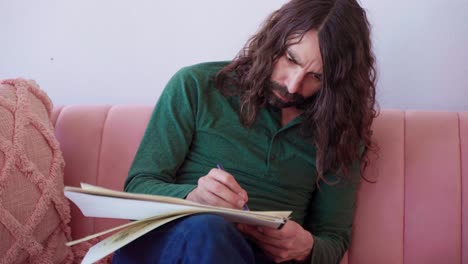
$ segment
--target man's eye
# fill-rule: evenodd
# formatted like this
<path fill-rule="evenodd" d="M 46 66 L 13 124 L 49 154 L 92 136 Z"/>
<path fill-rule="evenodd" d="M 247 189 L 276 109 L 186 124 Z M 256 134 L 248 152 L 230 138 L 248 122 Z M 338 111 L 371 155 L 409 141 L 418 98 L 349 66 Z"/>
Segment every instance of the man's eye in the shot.
<path fill-rule="evenodd" d="M 295 60 L 291 57 L 288 55 L 286 55 L 287 60 L 291 62 L 295 63 Z"/>

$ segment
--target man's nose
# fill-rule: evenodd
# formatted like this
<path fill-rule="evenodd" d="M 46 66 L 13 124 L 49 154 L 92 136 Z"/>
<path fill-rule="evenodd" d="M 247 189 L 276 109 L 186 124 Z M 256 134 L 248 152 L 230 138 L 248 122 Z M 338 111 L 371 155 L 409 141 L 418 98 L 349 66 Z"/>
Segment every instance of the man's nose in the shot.
<path fill-rule="evenodd" d="M 301 89 L 302 85 L 303 77 L 304 79 L 304 74 L 299 70 L 294 70 L 290 72 L 290 77 L 289 75 L 287 86 L 288 92 L 292 94 L 299 93 Z"/>

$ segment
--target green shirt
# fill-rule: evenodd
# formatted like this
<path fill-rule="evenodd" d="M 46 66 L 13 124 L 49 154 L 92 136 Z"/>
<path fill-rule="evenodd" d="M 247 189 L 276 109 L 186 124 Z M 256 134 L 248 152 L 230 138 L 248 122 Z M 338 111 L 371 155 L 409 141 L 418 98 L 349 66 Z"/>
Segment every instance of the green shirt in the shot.
<path fill-rule="evenodd" d="M 225 168 L 248 193 L 248 205 L 251 210 L 293 210 L 291 217 L 314 235 L 315 242 L 312 254 L 312 263 L 338 263 L 349 245 L 356 188 L 356 182 L 342 180 L 339 184 L 330 186 L 322 182 L 317 189 L 315 163 L 316 151 L 312 138 L 304 138 L 299 133 L 302 116 L 297 117 L 285 126 L 281 127 L 281 111 L 270 107 L 261 108 L 256 121 L 249 129 L 240 125 L 238 96 L 227 97 L 221 94 L 214 84 L 214 76 L 228 62 L 213 62 L 200 64 L 184 68 L 177 72 L 168 83 L 157 103 L 125 183 L 125 191 L 163 195 L 184 198 L 196 187 L 198 179 L 220 164 Z M 328 175 L 330 180 L 334 180 L 333 175 Z"/>

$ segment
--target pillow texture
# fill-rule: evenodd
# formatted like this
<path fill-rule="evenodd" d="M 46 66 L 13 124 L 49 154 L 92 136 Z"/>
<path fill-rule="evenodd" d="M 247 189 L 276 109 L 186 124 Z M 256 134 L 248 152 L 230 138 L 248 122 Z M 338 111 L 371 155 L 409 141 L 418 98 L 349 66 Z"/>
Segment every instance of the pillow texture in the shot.
<path fill-rule="evenodd" d="M 0 264 L 7 263 L 73 263 L 73 252 L 64 244 L 72 238 L 69 225 L 70 219 L 70 211 L 69 204 L 63 194 L 63 177 L 64 161 L 50 119 L 52 111 L 52 103 L 46 94 L 40 90 L 35 82 L 22 79 L 0 81 Z"/>

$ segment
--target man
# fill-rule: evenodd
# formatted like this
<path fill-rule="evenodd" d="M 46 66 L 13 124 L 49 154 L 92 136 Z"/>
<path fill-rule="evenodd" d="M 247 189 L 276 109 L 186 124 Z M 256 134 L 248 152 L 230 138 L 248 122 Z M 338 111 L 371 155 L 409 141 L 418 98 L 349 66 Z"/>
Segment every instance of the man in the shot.
<path fill-rule="evenodd" d="M 125 191 L 173 196 L 205 204 L 241 209 L 246 205 L 252 210 L 290 210 L 294 213 L 281 230 L 230 223 L 219 217 L 211 215 L 196 215 L 175 221 L 142 237 L 118 251 L 114 256 L 114 263 L 259 263 L 291 261 L 313 263 L 339 263 L 349 245 L 356 188 L 360 178 L 360 164 L 366 164 L 366 153 L 372 146 L 370 126 L 375 115 L 375 74 L 368 22 L 364 11 L 355 0 L 292 0 L 271 15 L 262 28 L 248 43 L 232 62 L 203 63 L 182 69 L 169 81 L 156 106 L 125 184 Z M 221 163 L 225 169 L 216 168 Z"/>

